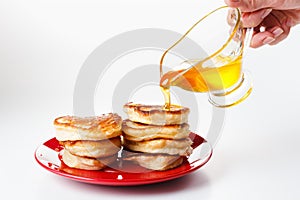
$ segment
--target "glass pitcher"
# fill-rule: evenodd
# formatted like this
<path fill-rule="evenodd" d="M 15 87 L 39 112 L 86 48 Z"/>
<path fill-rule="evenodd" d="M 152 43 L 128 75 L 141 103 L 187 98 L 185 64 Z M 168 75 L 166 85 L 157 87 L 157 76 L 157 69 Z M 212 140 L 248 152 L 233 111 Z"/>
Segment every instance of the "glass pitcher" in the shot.
<path fill-rule="evenodd" d="M 242 23 L 240 10 L 236 8 L 231 8 L 227 6 L 223 6 L 214 10 L 200 19 L 176 42 L 163 53 L 160 63 L 160 85 L 164 92 L 167 108 L 170 103 L 170 97 L 169 88 L 173 85 L 192 92 L 208 93 L 210 103 L 215 106 L 225 108 L 238 104 L 247 98 L 250 94 L 252 90 L 252 81 L 250 75 L 242 69 L 242 62 L 245 51 L 249 44 L 253 29 L 251 28 L 245 29 Z M 201 47 L 205 53 L 201 53 L 194 58 L 190 57 L 186 58 L 181 63 L 171 66 L 165 64 L 171 51 L 177 46 L 183 44 L 183 40 L 191 35 L 198 40 L 196 41 Z M 188 46 L 184 48 L 190 48 Z"/>

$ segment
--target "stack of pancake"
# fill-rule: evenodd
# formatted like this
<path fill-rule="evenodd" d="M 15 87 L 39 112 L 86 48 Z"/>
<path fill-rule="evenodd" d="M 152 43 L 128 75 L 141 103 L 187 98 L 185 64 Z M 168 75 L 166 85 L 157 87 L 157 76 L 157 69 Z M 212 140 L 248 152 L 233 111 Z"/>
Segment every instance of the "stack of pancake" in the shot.
<path fill-rule="evenodd" d="M 123 160 L 132 161 L 143 167 L 154 170 L 160 170 L 160 171 L 174 168 L 182 164 L 184 158 L 192 153 L 192 147 L 191 149 L 192 142 L 189 136 L 190 132 L 188 122 L 189 109 L 184 107 L 172 105 L 168 111 L 163 106 L 155 105 L 146 105 L 130 103 L 124 105 L 124 111 L 128 114 L 128 119 L 124 120 L 122 125 L 123 135 Z"/>
<path fill-rule="evenodd" d="M 104 115 L 85 118 L 70 116 L 65 116 L 54 119 L 54 125 L 56 129 L 56 138 L 64 148 L 62 154 L 62 161 L 69 167 L 88 170 L 99 170 L 116 161 L 118 152 L 121 148 L 121 135 L 122 119 L 117 114 L 109 113 Z"/>

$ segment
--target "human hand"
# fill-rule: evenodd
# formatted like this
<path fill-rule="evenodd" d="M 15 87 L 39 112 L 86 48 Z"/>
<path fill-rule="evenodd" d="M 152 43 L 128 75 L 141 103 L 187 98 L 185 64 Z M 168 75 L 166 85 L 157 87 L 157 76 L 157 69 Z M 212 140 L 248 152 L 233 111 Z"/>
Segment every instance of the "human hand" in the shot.
<path fill-rule="evenodd" d="M 292 26 L 300 23 L 300 0 L 225 0 L 226 4 L 231 7 L 236 7 L 240 9 L 242 13 L 242 19 L 244 27 L 254 27 L 254 33 L 251 42 L 250 47 L 256 48 L 262 46 L 266 44 L 274 45 L 285 39 L 288 35 Z"/>

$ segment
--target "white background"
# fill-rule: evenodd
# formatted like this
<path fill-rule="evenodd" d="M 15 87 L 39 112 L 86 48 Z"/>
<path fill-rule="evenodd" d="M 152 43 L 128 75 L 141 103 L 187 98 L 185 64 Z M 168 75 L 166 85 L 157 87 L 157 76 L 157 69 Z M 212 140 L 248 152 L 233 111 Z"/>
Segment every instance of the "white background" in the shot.
<path fill-rule="evenodd" d="M 185 1 L 173 0 L 109 0 L 104 1 L 54 0 L 46 2 L 36 0 L 22 1 L 7 1 L 1 0 L 0 5 L 0 111 L 1 154 L 0 177 L 1 197 L 12 199 L 85 199 L 195 199 L 299 199 L 300 195 L 299 185 L 300 175 L 300 129 L 299 125 L 300 113 L 299 66 L 300 26 L 294 28 L 288 39 L 276 46 L 250 50 L 245 60 L 245 66 L 252 74 L 254 81 L 254 91 L 247 101 L 235 107 L 226 110 L 226 122 L 222 132 L 222 136 L 215 148 L 213 156 L 209 163 L 196 172 L 181 179 L 154 185 L 135 187 L 113 187 L 89 185 L 71 181 L 50 173 L 38 165 L 34 159 L 34 152 L 39 144 L 54 136 L 52 122 L 55 117 L 73 113 L 73 92 L 76 78 L 81 66 L 89 54 L 103 42 L 115 35 L 138 28 L 162 28 L 182 32 L 205 12 L 224 3 L 221 1 L 189 0 Z"/>

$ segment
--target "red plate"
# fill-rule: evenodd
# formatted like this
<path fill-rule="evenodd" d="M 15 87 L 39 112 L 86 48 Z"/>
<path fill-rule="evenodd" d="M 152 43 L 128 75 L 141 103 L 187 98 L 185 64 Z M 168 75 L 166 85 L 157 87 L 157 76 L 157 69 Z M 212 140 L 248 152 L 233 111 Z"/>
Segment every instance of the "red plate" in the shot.
<path fill-rule="evenodd" d="M 181 177 L 190 173 L 198 169 L 208 162 L 212 154 L 212 149 L 207 141 L 197 134 L 191 133 L 190 137 L 193 141 L 193 153 L 185 160 L 183 164 L 176 168 L 164 171 L 158 171 L 148 170 L 130 162 L 126 161 L 122 161 L 116 162 L 115 166 L 111 166 L 101 171 L 93 171 L 76 169 L 67 167 L 59 158 L 59 153 L 62 148 L 54 137 L 41 145 L 35 152 L 35 159 L 44 168 L 51 172 L 70 179 L 77 181 L 94 184 L 117 186 L 143 185 L 161 182 Z"/>

